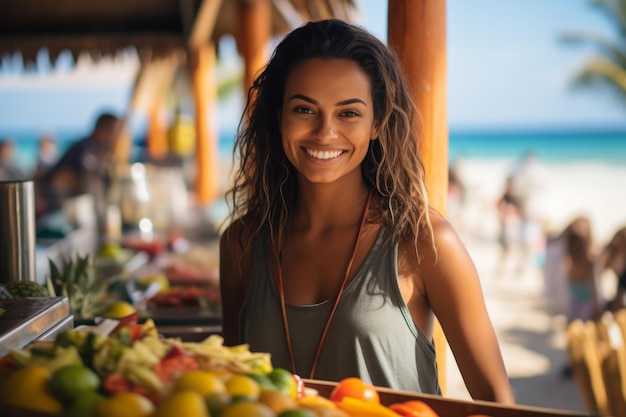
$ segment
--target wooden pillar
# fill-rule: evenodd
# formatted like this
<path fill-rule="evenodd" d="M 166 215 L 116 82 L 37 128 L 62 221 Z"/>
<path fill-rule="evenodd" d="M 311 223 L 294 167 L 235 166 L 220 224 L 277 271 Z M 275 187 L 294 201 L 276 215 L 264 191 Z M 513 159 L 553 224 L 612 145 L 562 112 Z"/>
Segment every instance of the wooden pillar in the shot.
<path fill-rule="evenodd" d="M 127 117 L 129 120 L 135 114 L 146 114 L 148 118 L 147 147 L 149 156 L 153 158 L 162 158 L 167 154 L 168 148 L 166 134 L 167 127 L 164 113 L 165 109 L 165 98 L 177 71 L 184 60 L 184 53 L 179 50 L 173 50 L 161 57 L 144 57 L 136 77 Z"/>
<path fill-rule="evenodd" d="M 209 204 L 217 198 L 220 193 L 218 143 L 218 138 L 216 117 L 217 105 L 217 83 L 215 74 L 216 56 L 215 43 L 207 42 L 190 51 L 191 65 L 196 115 L 196 182 L 195 187 L 197 203 L 201 205 Z"/>
<path fill-rule="evenodd" d="M 446 39 L 446 0 L 388 0 L 388 42 L 398 53 L 408 77 L 409 83 L 413 91 L 413 97 L 422 118 L 423 131 L 419 148 L 426 168 L 426 181 L 430 204 L 437 210 L 445 215 L 446 211 L 448 180 L 448 138 L 447 115 L 447 62 Z M 446 387 L 446 363 L 447 341 L 438 321 L 435 326 L 434 335 L 438 361 L 440 384 L 445 395 Z"/>
<path fill-rule="evenodd" d="M 245 63 L 244 74 L 244 92 L 247 93 L 260 69 L 267 63 L 268 53 L 268 44 L 271 36 L 272 8 L 270 0 L 239 0 L 240 31 L 238 39 L 238 49 Z"/>
<path fill-rule="evenodd" d="M 218 93 L 217 82 L 215 73 L 216 59 L 216 47 L 211 38 L 222 0 L 202 0 L 195 21 L 189 35 L 188 46 L 195 104 L 196 140 L 196 182 L 195 186 L 196 202 L 202 206 L 212 202 L 220 195 L 220 176 L 218 148 L 218 133 L 216 115 L 217 111 Z"/>
<path fill-rule="evenodd" d="M 164 113 L 164 109 L 163 100 L 159 100 L 150 111 L 148 124 L 147 141 L 147 151 L 150 158 L 157 159 L 165 157 L 168 153 L 167 130 L 167 122 Z"/>

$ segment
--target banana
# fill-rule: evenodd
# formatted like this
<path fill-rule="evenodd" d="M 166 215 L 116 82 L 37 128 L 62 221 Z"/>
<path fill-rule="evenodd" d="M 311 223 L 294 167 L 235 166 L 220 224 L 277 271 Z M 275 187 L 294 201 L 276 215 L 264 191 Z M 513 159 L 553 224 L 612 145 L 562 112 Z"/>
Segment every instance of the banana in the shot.
<path fill-rule="evenodd" d="M 146 388 L 155 393 L 160 394 L 164 391 L 164 384 L 154 371 L 147 367 L 132 363 L 126 363 L 123 374 L 132 382 L 136 385 Z"/>

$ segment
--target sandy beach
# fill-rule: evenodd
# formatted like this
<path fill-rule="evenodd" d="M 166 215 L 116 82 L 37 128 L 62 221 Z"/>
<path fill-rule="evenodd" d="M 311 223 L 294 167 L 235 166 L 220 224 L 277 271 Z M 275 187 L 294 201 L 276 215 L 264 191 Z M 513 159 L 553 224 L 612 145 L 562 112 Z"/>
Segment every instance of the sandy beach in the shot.
<path fill-rule="evenodd" d="M 511 161 L 467 159 L 459 161 L 458 169 L 467 191 L 466 199 L 460 211 L 452 213 L 451 221 L 456 227 L 479 271 L 487 305 L 499 339 L 505 363 L 517 402 L 521 404 L 580 412 L 585 412 L 578 388 L 573 379 L 561 377 L 561 370 L 567 361 L 562 292 L 554 289 L 555 282 L 550 282 L 540 264 L 529 262 L 519 275 L 515 270 L 516 263 L 512 259 L 503 273 L 497 273 L 496 267 L 500 254 L 497 239 L 499 229 L 496 202 L 502 192 Z M 547 164 L 539 161 L 536 172 L 539 180 L 533 198 L 534 213 L 548 235 L 560 232 L 576 215 L 585 215 L 591 219 L 597 247 L 605 244 L 619 227 L 626 225 L 626 198 L 621 191 L 626 189 L 626 167 L 596 163 Z M 447 359 L 447 397 L 470 399 L 450 350 Z M 610 298 L 615 287 L 614 277 L 603 276 L 603 295 Z"/>
<path fill-rule="evenodd" d="M 619 227 L 626 225 L 626 197 L 621 190 L 626 190 L 626 165 L 612 165 L 595 162 L 550 163 L 538 160 L 534 169 L 535 187 L 533 194 L 533 210 L 537 220 L 541 222 L 548 233 L 558 233 L 577 215 L 587 215 L 592 223 L 594 235 L 597 244 L 605 243 Z M 467 197 L 457 226 L 466 237 L 493 239 L 498 231 L 497 215 L 495 204 L 504 188 L 504 183 L 513 161 L 506 159 L 467 159 L 458 160 L 458 171 L 467 191 Z"/>

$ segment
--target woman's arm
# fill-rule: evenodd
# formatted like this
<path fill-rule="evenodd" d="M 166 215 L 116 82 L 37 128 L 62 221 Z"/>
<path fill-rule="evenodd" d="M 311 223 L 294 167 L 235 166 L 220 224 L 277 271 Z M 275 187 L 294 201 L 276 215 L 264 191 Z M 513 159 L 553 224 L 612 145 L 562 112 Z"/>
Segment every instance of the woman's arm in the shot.
<path fill-rule="evenodd" d="M 436 255 L 430 251 L 425 251 L 425 256 L 420 263 L 419 274 L 424 287 L 425 295 L 442 327 L 458 365 L 470 395 L 475 399 L 512 404 L 514 400 L 495 331 L 487 311 L 479 277 L 472 260 L 460 239 L 450 224 L 438 216 L 431 216 L 435 239 Z"/>
<path fill-rule="evenodd" d="M 247 280 L 245 277 L 249 276 L 250 271 L 249 252 L 244 252 L 244 246 L 248 235 L 243 233 L 244 227 L 240 222 L 236 222 L 227 228 L 221 237 L 220 242 L 220 285 L 222 312 L 222 333 L 225 345 L 232 346 L 240 343 L 239 338 L 239 313 L 244 300 Z"/>

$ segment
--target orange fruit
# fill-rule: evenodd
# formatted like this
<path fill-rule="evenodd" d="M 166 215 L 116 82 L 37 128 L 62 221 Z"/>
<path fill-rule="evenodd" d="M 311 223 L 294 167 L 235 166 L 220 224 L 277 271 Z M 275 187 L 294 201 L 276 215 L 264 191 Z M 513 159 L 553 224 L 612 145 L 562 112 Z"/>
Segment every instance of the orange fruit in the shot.
<path fill-rule="evenodd" d="M 154 405 L 147 398 L 135 393 L 128 392 L 126 393 L 122 393 L 106 399 L 97 404 L 96 409 L 96 417 L 109 417 L 113 416 L 118 417 L 150 417 L 154 410 Z"/>
<path fill-rule="evenodd" d="M 192 391 L 180 391 L 172 394 L 160 402 L 157 406 L 154 413 L 151 417 L 178 417 L 182 416 L 187 417 L 209 417 L 207 406 L 203 397 L 198 392 Z"/>
<path fill-rule="evenodd" d="M 190 390 L 199 393 L 201 396 L 206 397 L 211 394 L 216 393 L 221 393 L 226 392 L 226 387 L 223 381 L 214 374 L 208 371 L 200 370 L 192 370 L 184 373 L 175 381 L 173 391 L 183 391 Z"/>
<path fill-rule="evenodd" d="M 286 410 L 293 409 L 297 407 L 296 401 L 288 395 L 272 390 L 263 390 L 258 399 L 259 402 L 266 405 L 276 413 L 278 414 Z"/>
<path fill-rule="evenodd" d="M 232 397 L 244 397 L 252 399 L 257 399 L 261 393 L 261 389 L 259 384 L 254 380 L 245 375 L 241 374 L 236 374 L 231 377 L 226 383 L 226 392 Z"/>
<path fill-rule="evenodd" d="M 52 395 L 48 388 L 48 384 L 51 376 L 49 370 L 41 366 L 27 366 L 16 371 L 9 375 L 7 379 L 3 385 L 4 389 L 0 395 L 0 402 L 17 407 L 44 412 L 52 414 L 60 414 L 63 409 L 62 403 Z"/>
<path fill-rule="evenodd" d="M 128 316 L 136 312 L 135 308 L 129 303 L 125 301 L 114 301 L 104 312 L 103 315 L 105 318 L 118 319 Z"/>

